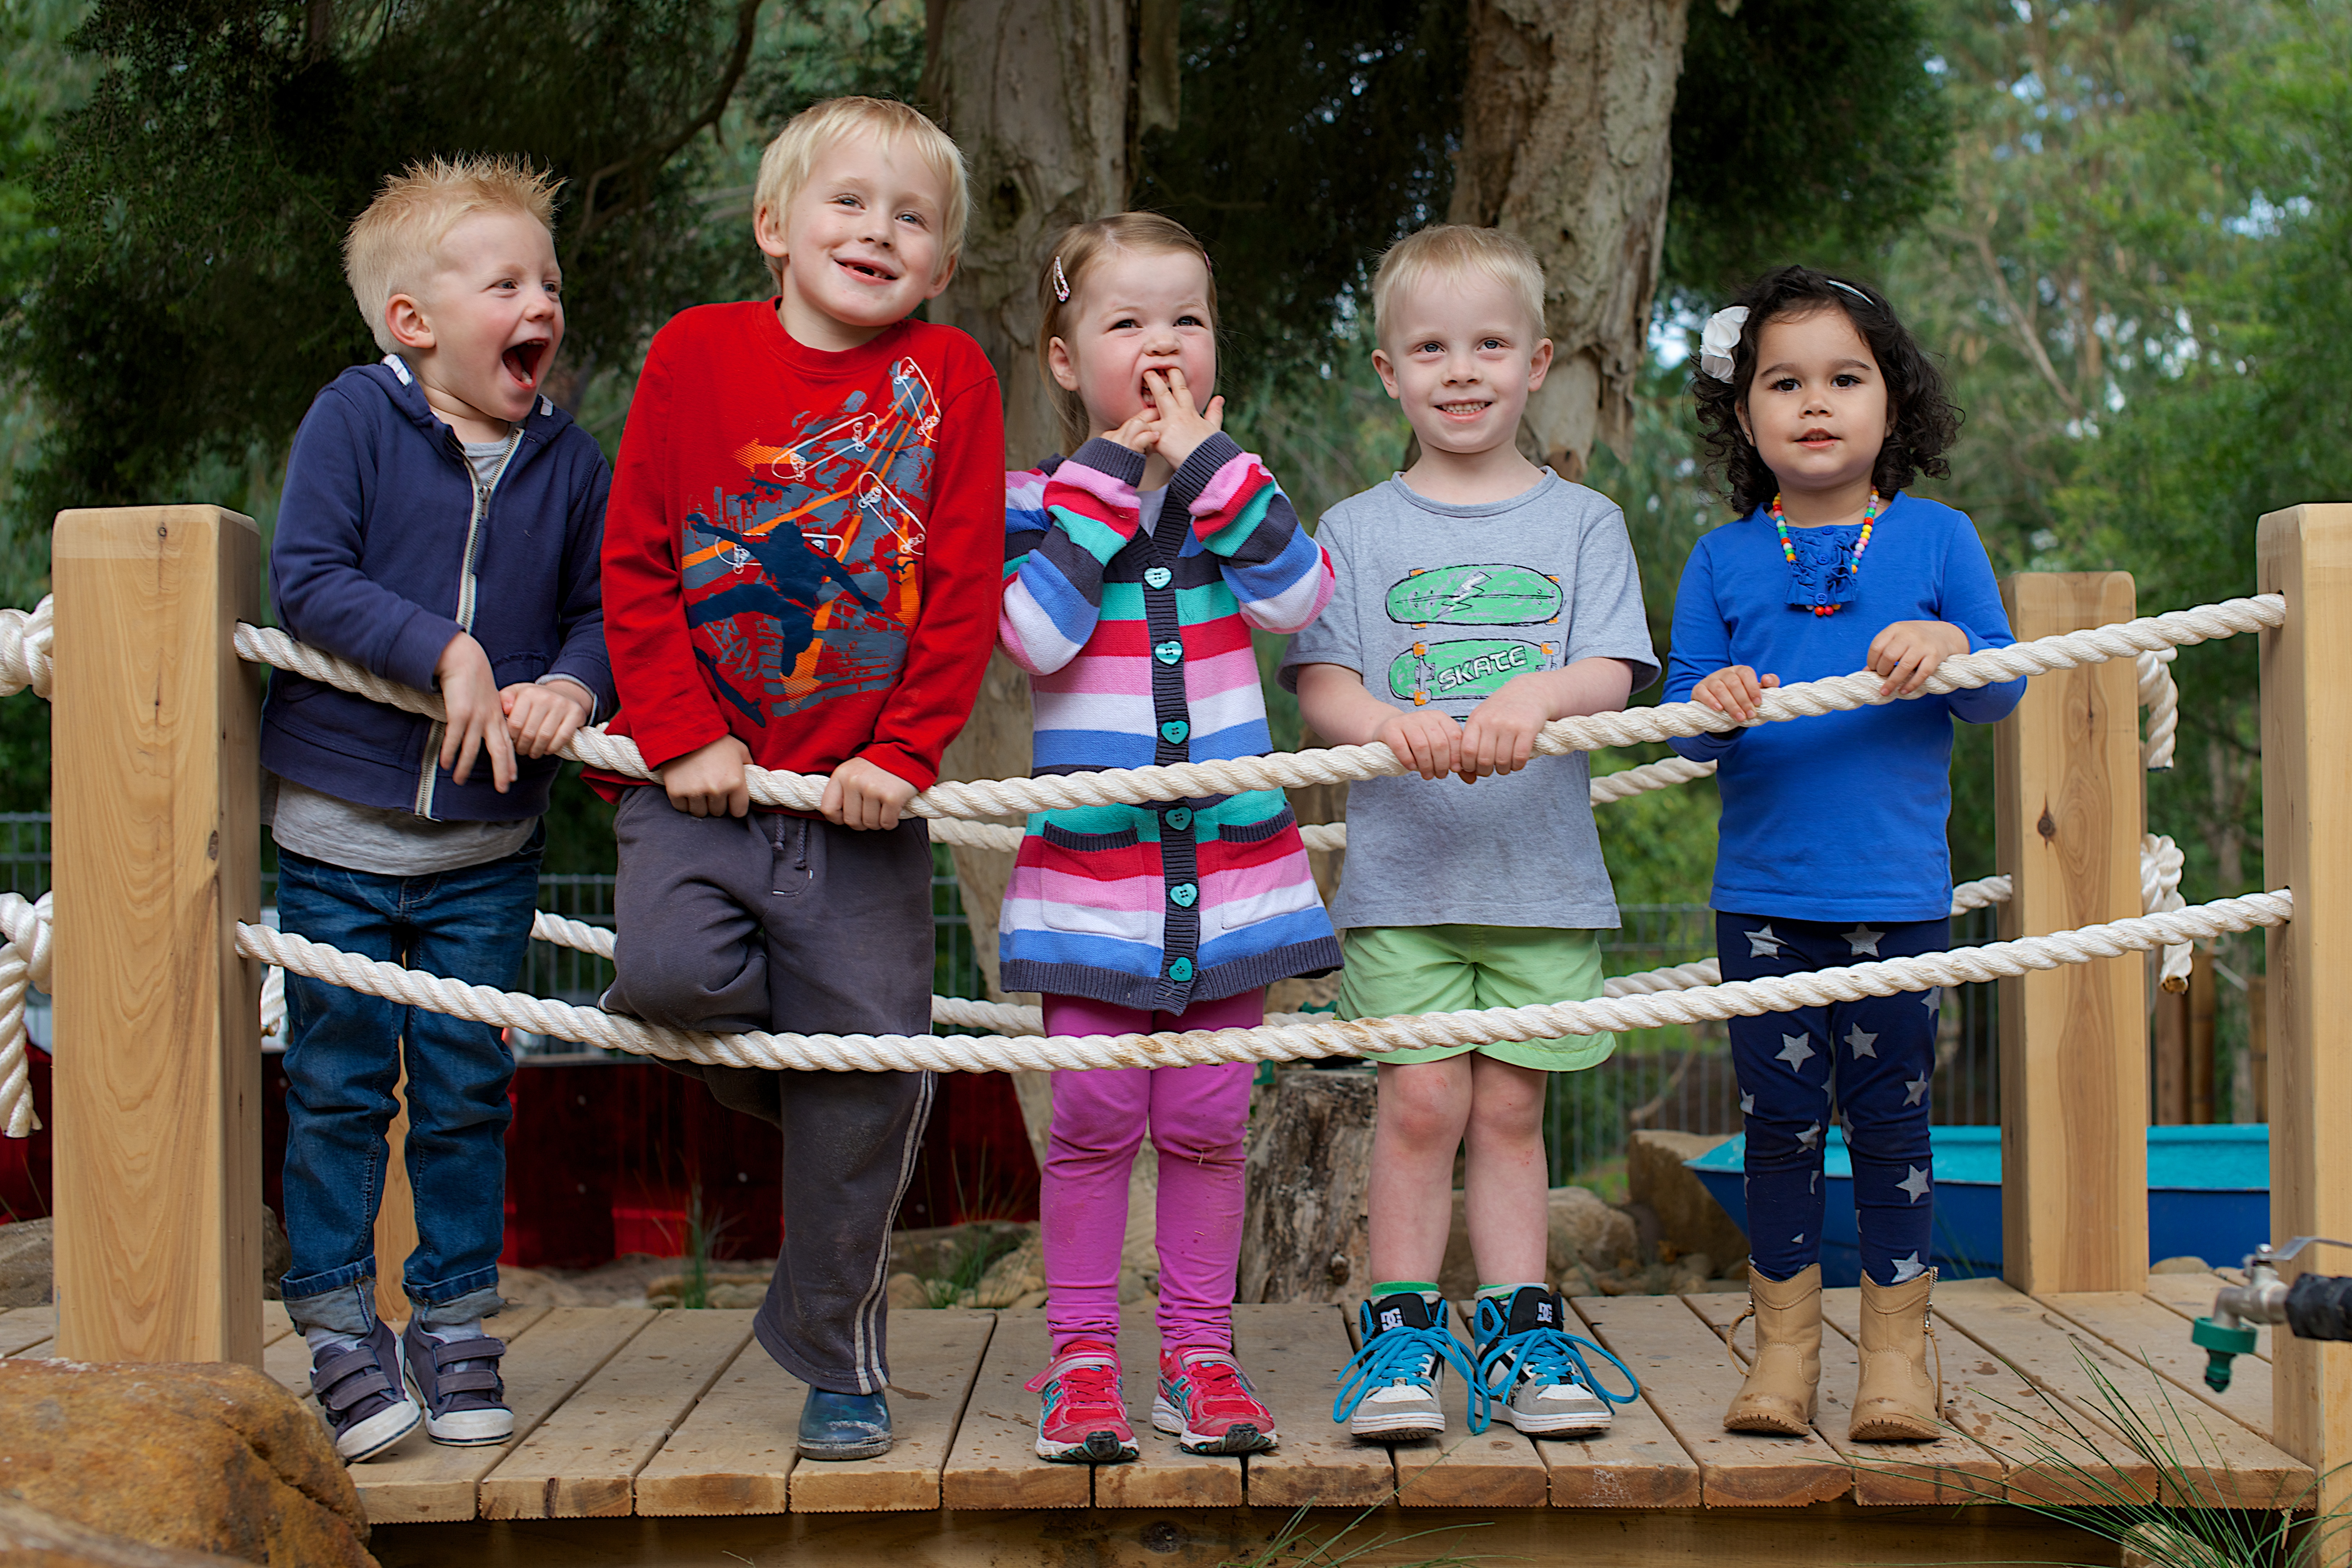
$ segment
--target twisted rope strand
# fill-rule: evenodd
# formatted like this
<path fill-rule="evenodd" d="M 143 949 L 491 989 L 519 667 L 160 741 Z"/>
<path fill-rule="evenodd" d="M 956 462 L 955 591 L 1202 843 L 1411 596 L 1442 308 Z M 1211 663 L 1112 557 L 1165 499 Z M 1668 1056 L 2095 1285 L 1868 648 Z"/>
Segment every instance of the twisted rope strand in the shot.
<path fill-rule="evenodd" d="M 33 902 L 14 892 L 0 893 L 0 930 L 7 940 L 0 948 L 0 1127 L 9 1138 L 24 1138 L 40 1128 L 30 1091 L 25 1008 L 29 988 L 49 989 L 54 942 L 48 894 Z M 7 657 L 0 650 L 0 662 Z"/>

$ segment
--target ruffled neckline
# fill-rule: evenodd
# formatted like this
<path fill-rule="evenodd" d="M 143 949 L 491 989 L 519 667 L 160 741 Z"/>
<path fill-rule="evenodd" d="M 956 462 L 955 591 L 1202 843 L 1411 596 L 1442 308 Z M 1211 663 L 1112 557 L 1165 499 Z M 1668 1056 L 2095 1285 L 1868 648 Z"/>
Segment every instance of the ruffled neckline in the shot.
<path fill-rule="evenodd" d="M 1787 600 L 1789 606 L 1811 612 L 1820 606 L 1842 605 L 1853 600 L 1857 588 L 1857 563 L 1853 550 L 1862 531 L 1859 524 L 1841 524 L 1810 528 L 1790 528 L 1787 538 L 1795 560 L 1789 562 L 1790 580 Z M 1765 527 L 1772 527 L 1768 516 Z M 1777 533 L 1773 544 L 1779 550 Z"/>

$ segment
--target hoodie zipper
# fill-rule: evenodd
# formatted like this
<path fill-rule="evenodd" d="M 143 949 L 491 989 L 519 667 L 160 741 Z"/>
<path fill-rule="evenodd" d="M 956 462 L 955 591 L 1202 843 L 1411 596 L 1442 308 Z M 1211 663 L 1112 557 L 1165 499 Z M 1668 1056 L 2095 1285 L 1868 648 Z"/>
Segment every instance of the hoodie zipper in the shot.
<path fill-rule="evenodd" d="M 477 554 L 491 497 L 520 447 L 521 433 L 519 426 L 509 434 L 506 450 L 489 481 L 482 481 L 459 442 L 459 459 L 472 485 L 474 497 L 462 561 L 456 617 L 462 629 L 469 636 L 478 606 Z M 438 760 L 446 731 L 446 721 L 435 721 L 429 728 L 413 809 L 418 816 L 432 820 L 437 780 Z M 458 440 L 452 431 L 451 441 Z"/>

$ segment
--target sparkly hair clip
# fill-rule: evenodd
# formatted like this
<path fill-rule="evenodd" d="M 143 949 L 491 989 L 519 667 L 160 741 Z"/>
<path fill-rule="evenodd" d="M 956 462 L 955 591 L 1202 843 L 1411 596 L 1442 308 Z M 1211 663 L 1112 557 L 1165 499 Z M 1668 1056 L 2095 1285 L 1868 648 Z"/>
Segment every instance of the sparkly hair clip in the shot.
<path fill-rule="evenodd" d="M 1071 296 L 1071 290 L 1058 254 L 1052 262 L 1051 276 L 1055 294 L 1058 302 L 1066 303 Z"/>

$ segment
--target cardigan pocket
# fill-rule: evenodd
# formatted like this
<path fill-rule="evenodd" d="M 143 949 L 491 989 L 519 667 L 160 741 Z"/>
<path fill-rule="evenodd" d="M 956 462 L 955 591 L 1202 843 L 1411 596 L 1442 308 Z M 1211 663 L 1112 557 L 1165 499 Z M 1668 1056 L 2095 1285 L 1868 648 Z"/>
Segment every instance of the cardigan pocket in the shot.
<path fill-rule="evenodd" d="M 1292 810 L 1286 805 L 1272 816 L 1253 823 L 1219 825 L 1215 842 L 1203 846 L 1203 880 L 1204 930 L 1219 933 L 1235 933 L 1320 904 Z"/>
<path fill-rule="evenodd" d="M 1107 834 L 1076 834 L 1049 822 L 1041 826 L 1039 864 L 1043 878 L 1042 914 L 1045 926 L 1057 931 L 1109 937 L 1131 942 L 1156 944 L 1159 941 L 1160 883 L 1156 856 L 1133 828 Z"/>

